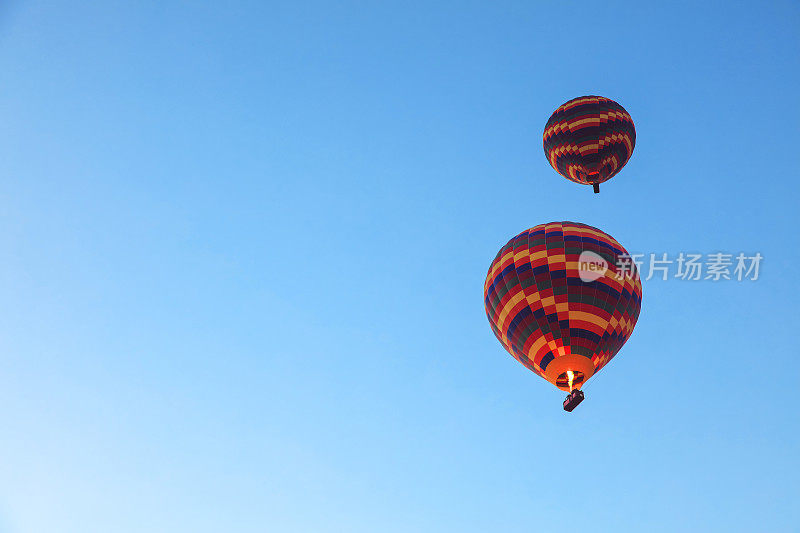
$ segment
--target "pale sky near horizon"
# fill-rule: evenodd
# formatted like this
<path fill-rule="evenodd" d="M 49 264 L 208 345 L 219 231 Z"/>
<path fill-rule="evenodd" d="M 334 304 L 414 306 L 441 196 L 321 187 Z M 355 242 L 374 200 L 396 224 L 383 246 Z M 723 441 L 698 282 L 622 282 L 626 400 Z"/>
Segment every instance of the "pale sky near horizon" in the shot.
<path fill-rule="evenodd" d="M 792 532 L 800 520 L 800 441 L 795 386 L 798 376 L 797 311 L 800 86 L 800 4 L 789 2 L 578 3 L 574 2 L 70 2 L 13 0 L 0 13 L 0 533 L 259 532 Z M 633 253 L 762 254 L 758 281 L 645 280 L 641 318 L 628 344 L 586 387 L 586 400 L 570 415 L 560 409 L 564 394 L 511 359 L 491 333 L 482 303 L 483 278 L 498 249 L 526 227 L 569 219 L 604 229 Z M 543 156 L 540 133 L 555 107 L 582 93 L 607 96 L 623 104 L 636 123 L 637 143 L 631 162 L 597 194 L 557 176 Z"/>

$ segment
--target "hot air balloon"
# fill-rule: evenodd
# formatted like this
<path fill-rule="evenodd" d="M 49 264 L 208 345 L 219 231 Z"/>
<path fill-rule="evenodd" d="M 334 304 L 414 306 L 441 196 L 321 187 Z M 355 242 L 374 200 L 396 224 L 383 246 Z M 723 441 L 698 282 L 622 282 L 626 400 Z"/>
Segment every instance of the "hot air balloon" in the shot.
<path fill-rule="evenodd" d="M 576 222 L 550 222 L 525 230 L 501 248 L 491 265 L 484 286 L 485 309 L 493 332 L 508 352 L 522 364 L 560 389 L 571 392 L 564 402 L 564 409 L 570 411 L 583 399 L 582 386 L 615 356 L 632 333 L 640 312 L 642 287 L 637 268 L 624 248 L 613 238 L 597 228 Z"/>
<path fill-rule="evenodd" d="M 630 116 L 622 106 L 613 100 L 598 96 L 583 96 L 571 100 L 558 107 L 546 124 L 543 136 L 543 145 L 545 154 L 551 166 L 565 178 L 578 183 L 592 185 L 595 193 L 599 193 L 599 184 L 609 180 L 621 170 L 631 157 L 635 144 L 636 136 L 634 124 Z"/>

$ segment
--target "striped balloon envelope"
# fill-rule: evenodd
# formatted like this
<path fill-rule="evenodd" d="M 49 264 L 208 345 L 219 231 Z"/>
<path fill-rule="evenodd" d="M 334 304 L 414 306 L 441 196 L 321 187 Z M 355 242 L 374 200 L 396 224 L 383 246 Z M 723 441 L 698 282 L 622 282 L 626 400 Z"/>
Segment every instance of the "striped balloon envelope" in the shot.
<path fill-rule="evenodd" d="M 593 185 L 595 192 L 599 192 L 599 184 L 609 180 L 621 170 L 631 157 L 635 145 L 636 137 L 634 124 L 629 114 L 621 105 L 610 99 L 598 96 L 583 96 L 571 100 L 558 107 L 547 122 L 543 135 L 543 148 L 550 165 L 562 176 L 577 183 Z"/>
<path fill-rule="evenodd" d="M 624 248 L 613 238 L 597 228 L 574 222 L 552 222 L 535 226 L 517 235 L 501 248 L 491 265 L 484 286 L 485 309 L 493 332 L 509 353 L 529 369 L 562 390 L 574 391 L 600 370 L 615 356 L 632 333 L 640 312 L 642 287 L 637 268 Z"/>

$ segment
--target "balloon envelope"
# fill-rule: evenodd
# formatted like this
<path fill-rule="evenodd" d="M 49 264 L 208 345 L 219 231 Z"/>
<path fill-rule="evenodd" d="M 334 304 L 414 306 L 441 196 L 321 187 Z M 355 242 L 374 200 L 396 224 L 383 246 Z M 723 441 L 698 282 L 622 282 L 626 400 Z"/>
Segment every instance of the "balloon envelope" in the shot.
<path fill-rule="evenodd" d="M 545 154 L 551 166 L 564 177 L 572 181 L 583 184 L 598 184 L 608 180 L 619 172 L 631 157 L 635 144 L 636 136 L 634 124 L 630 116 L 621 105 L 607 98 L 596 96 L 582 96 L 566 102 L 555 111 L 547 122 L 543 135 L 543 145 Z"/>
<path fill-rule="evenodd" d="M 563 390 L 577 389 L 611 360 L 631 335 L 640 313 L 642 288 L 637 269 L 626 250 L 611 236 L 596 228 L 576 222 L 553 222 L 536 226 L 520 233 L 501 248 L 491 265 L 484 286 L 485 308 L 492 330 L 508 352 L 526 367 Z"/>

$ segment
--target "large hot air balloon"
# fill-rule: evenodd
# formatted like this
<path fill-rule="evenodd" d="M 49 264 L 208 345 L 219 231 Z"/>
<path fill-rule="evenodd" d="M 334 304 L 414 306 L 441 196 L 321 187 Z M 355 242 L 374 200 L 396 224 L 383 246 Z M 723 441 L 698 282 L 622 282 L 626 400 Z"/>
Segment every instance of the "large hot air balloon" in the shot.
<path fill-rule="evenodd" d="M 484 286 L 485 309 L 493 332 L 510 354 L 529 369 L 557 387 L 570 393 L 564 403 L 564 409 L 570 411 L 584 398 L 580 387 L 611 360 L 631 335 L 640 313 L 642 288 L 637 269 L 626 250 L 613 238 L 597 228 L 574 222 L 550 222 L 525 230 L 502 247 L 491 265 Z"/>
<path fill-rule="evenodd" d="M 607 98 L 596 96 L 583 96 L 570 100 L 562 105 L 552 114 L 545 127 L 543 138 L 544 152 L 551 166 L 565 178 L 578 183 L 592 185 L 595 193 L 599 192 L 599 184 L 608 180 L 619 172 L 631 157 L 635 145 L 636 135 L 633 120 L 621 105 Z"/>

